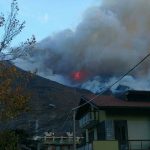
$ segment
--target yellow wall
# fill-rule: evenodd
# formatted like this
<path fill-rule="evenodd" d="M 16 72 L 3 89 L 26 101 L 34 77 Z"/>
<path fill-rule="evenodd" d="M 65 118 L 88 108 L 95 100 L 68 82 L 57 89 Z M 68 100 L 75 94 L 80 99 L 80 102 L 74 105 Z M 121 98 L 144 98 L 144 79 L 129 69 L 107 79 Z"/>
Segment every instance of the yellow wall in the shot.
<path fill-rule="evenodd" d="M 128 123 L 128 139 L 131 140 L 150 140 L 150 121 L 148 120 L 143 120 L 139 121 L 137 120 L 135 121 L 130 121 L 126 122 Z M 141 146 L 141 142 L 134 141 L 130 141 L 130 148 L 140 148 Z M 148 149 L 150 147 L 150 143 L 149 141 L 147 142 L 143 141 L 145 142 L 142 142 L 142 144 L 143 148 Z"/>
<path fill-rule="evenodd" d="M 106 120 L 127 120 L 128 135 L 128 139 L 131 140 L 150 140 L 150 118 L 147 114 L 147 116 L 141 115 L 133 115 L 135 116 L 131 115 L 132 116 L 128 115 L 122 115 L 124 116 L 117 114 L 113 115 L 109 114 L 106 114 Z M 139 149 L 141 146 L 141 142 L 137 141 L 133 141 L 131 142 L 130 143 L 130 148 L 137 149 L 135 148 Z M 146 149 L 146 148 L 150 147 L 150 142 L 142 142 L 142 147 Z"/>
<path fill-rule="evenodd" d="M 99 112 L 99 121 L 102 121 L 106 119 L 106 115 L 105 111 L 101 110 Z"/>
<path fill-rule="evenodd" d="M 119 115 L 106 115 L 106 120 L 127 120 L 128 132 L 128 138 L 129 140 L 133 139 L 131 140 L 136 139 L 150 139 L 150 117 L 146 116 L 133 116 L 125 115 L 127 116 L 122 116 L 118 114 Z"/>
<path fill-rule="evenodd" d="M 130 121 L 130 120 L 126 123 L 128 123 L 128 136 L 129 140 L 132 139 L 150 139 L 150 121 L 146 120 L 138 121 L 139 120 L 134 121 Z"/>
<path fill-rule="evenodd" d="M 118 150 L 119 149 L 118 146 L 118 141 L 94 141 L 93 144 L 93 150 Z"/>

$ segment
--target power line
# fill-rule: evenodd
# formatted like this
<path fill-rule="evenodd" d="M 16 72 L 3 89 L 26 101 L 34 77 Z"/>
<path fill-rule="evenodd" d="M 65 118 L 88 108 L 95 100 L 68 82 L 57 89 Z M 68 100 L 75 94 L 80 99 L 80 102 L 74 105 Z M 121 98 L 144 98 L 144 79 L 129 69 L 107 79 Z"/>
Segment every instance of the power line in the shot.
<path fill-rule="evenodd" d="M 63 129 L 68 120 L 71 120 L 73 118 L 70 118 L 72 111 L 72 109 L 67 115 L 66 120 L 65 118 L 64 122 L 61 127 L 60 127 L 56 129 L 61 129 L 59 130 Z"/>
<path fill-rule="evenodd" d="M 121 80 L 127 75 L 131 72 L 137 67 L 145 60 L 150 56 L 150 53 L 147 55 L 140 61 L 135 65 L 128 71 L 116 81 L 114 83 L 107 87 L 97 95 L 88 101 L 78 106 L 73 108 L 72 110 L 73 114 L 73 150 L 76 150 L 76 133 L 75 120 L 76 110 L 84 106 L 95 99 L 96 98 L 102 94 L 107 90 L 114 86 L 116 84 Z"/>
<path fill-rule="evenodd" d="M 140 61 L 135 65 L 128 71 L 116 81 L 114 83 L 107 87 L 103 90 L 97 95 L 89 100 L 85 103 L 73 108 L 72 107 L 72 111 L 74 111 L 84 106 L 98 97 L 102 94 L 107 90 L 111 88 L 120 81 L 127 75 L 131 72 L 136 68 L 144 61 L 150 56 L 150 53 L 148 54 Z"/>
<path fill-rule="evenodd" d="M 150 56 L 150 53 L 148 54 L 140 61 L 135 65 L 128 71 L 123 75 L 116 81 L 112 84 L 107 87 L 103 86 L 105 87 L 102 87 L 102 91 L 97 95 L 92 98 L 85 103 L 71 109 L 71 111 L 69 111 L 65 120 L 64 121 L 63 125 L 60 127 L 59 127 L 55 129 L 61 128 L 59 129 L 63 129 L 68 120 L 70 120 L 70 118 L 72 111 L 74 111 L 84 106 L 92 101 L 98 97 L 102 94 L 107 90 L 111 88 L 124 78 L 124 77 L 134 70 L 136 68 L 144 61 Z"/>

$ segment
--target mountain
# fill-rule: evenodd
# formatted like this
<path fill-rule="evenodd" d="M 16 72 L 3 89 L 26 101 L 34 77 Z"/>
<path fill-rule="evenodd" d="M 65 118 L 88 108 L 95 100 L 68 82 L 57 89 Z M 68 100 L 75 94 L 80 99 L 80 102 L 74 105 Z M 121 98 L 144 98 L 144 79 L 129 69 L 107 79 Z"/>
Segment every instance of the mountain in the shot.
<path fill-rule="evenodd" d="M 66 130 L 71 130 L 72 128 L 72 124 L 71 120 L 73 116 L 69 115 L 69 120 L 71 121 L 67 121 L 64 127 L 62 126 L 68 115 L 68 113 L 73 107 L 77 106 L 80 100 L 81 95 L 85 95 L 90 93 L 89 91 L 83 90 L 78 89 L 65 86 L 36 75 L 33 75 L 25 90 L 29 90 L 31 94 L 31 99 L 29 103 L 29 108 L 31 109 L 27 112 L 23 113 L 19 116 L 8 121 L 4 123 L 0 122 L 0 128 L 3 129 L 24 129 L 33 133 L 43 133 L 44 131 L 51 130 L 57 131 Z M 23 74 L 24 77 L 28 73 L 18 68 L 16 69 Z"/>

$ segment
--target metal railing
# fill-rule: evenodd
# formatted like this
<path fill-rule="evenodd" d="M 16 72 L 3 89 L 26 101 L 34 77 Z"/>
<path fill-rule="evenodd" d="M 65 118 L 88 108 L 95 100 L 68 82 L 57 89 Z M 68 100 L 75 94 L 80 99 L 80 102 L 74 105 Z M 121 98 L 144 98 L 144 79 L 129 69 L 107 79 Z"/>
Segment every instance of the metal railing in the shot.
<path fill-rule="evenodd" d="M 51 144 L 56 145 L 60 144 L 58 145 L 62 144 L 71 145 L 73 144 L 73 137 L 62 137 L 64 136 L 60 137 L 50 136 L 46 136 L 43 138 L 43 142 L 46 144 Z M 76 143 L 77 145 L 81 143 L 81 141 L 85 138 L 81 137 L 76 137 Z"/>
<path fill-rule="evenodd" d="M 150 140 L 129 140 L 128 139 L 127 144 L 121 145 L 120 146 L 120 150 L 150 150 Z M 85 141 L 82 141 L 80 145 L 77 146 L 77 150 L 92 150 L 93 148 L 92 147 L 92 143 L 85 143 Z"/>
<path fill-rule="evenodd" d="M 96 112 L 89 112 L 79 120 L 79 125 L 82 129 L 83 128 L 90 124 L 91 123 L 96 124 L 98 122 L 98 118 L 96 118 Z"/>
<path fill-rule="evenodd" d="M 150 140 L 128 140 L 128 149 L 131 150 L 150 150 Z"/>

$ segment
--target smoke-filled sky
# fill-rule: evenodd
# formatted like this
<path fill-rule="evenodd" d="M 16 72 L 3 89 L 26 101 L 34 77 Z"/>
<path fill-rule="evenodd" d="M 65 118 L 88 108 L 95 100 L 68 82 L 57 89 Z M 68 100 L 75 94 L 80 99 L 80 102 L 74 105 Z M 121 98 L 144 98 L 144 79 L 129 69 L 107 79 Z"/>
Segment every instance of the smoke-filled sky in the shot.
<path fill-rule="evenodd" d="M 51 0 L 16 0 L 18 1 L 19 11 L 18 18 L 23 21 L 25 20 L 26 21 L 26 25 L 22 33 L 13 41 L 13 45 L 15 45 L 21 42 L 21 41 L 25 41 L 28 38 L 33 34 L 36 36 L 37 41 L 41 40 L 47 36 L 51 35 L 56 32 L 57 32 L 66 28 L 70 28 L 73 29 L 78 23 L 81 19 L 82 18 L 82 14 L 88 7 L 98 5 L 98 3 L 102 0 Z M 10 11 L 10 5 L 12 1 L 13 0 L 0 0 L 0 13 L 2 12 L 7 16 Z"/>
<path fill-rule="evenodd" d="M 94 89 L 94 92 L 99 91 L 99 89 L 103 84 L 106 85 L 116 80 L 138 62 L 147 54 L 150 52 L 150 0 L 103 0 L 99 6 L 91 6 L 83 13 L 82 20 L 77 24 L 75 29 L 67 28 L 63 30 L 58 32 L 52 36 L 45 37 L 43 40 L 38 43 L 36 47 L 31 54 L 31 58 L 29 59 L 32 63 L 29 62 L 25 64 L 21 63 L 20 62 L 20 66 L 29 69 L 37 69 L 39 74 L 62 83 L 69 84 L 79 84 L 83 88 L 90 89 L 90 90 Z M 128 85 L 132 88 L 137 89 L 144 89 L 142 90 L 150 89 L 149 81 L 150 69 L 149 65 L 150 63 L 150 59 L 147 59 L 144 63 L 122 81 L 122 84 Z"/>

